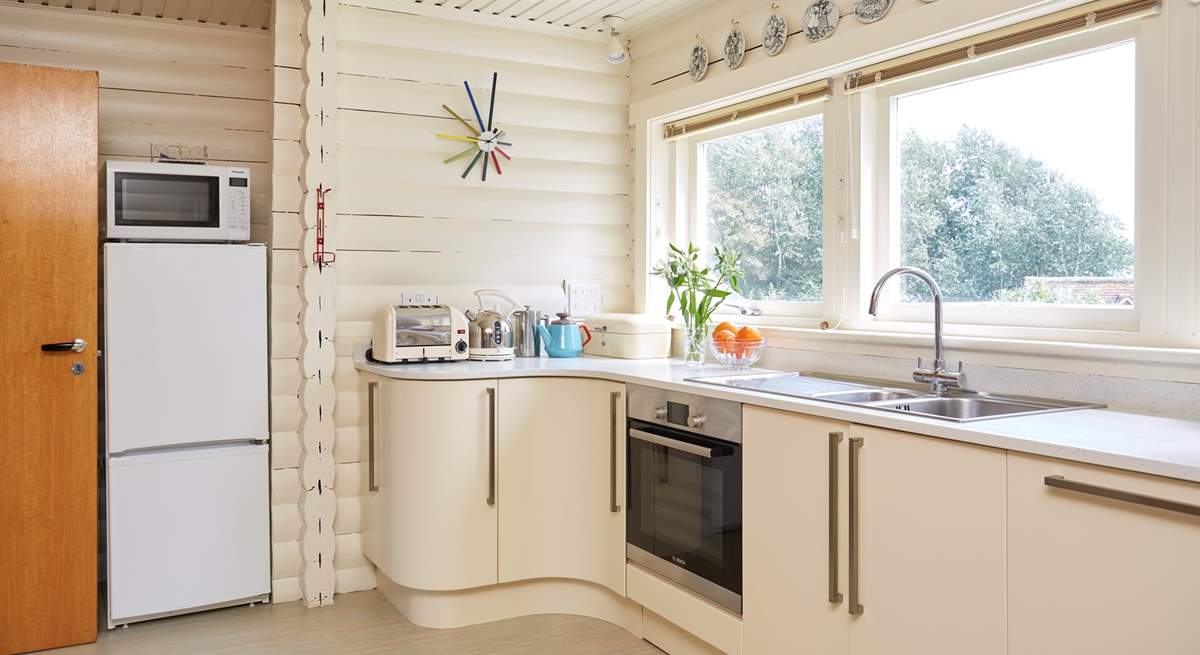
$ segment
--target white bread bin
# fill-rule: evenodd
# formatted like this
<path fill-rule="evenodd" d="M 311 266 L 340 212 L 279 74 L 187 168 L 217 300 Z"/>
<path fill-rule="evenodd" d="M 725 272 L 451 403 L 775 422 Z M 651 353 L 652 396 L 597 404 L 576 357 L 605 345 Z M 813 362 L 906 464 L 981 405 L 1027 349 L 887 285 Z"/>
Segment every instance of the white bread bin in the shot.
<path fill-rule="evenodd" d="M 617 358 L 634 359 L 666 358 L 670 356 L 672 324 L 666 319 L 643 314 L 604 313 L 590 316 L 584 322 L 592 333 L 592 338 L 584 349 L 584 354 Z"/>

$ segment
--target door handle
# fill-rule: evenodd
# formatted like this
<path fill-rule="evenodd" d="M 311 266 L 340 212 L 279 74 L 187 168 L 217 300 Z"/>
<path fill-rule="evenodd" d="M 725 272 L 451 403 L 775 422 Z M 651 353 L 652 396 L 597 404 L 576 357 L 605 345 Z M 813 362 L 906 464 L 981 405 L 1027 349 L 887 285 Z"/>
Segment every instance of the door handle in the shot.
<path fill-rule="evenodd" d="M 828 559 L 829 568 L 828 579 L 828 598 L 829 602 L 836 605 L 843 601 L 843 595 L 839 592 L 838 569 L 839 550 L 838 545 L 838 478 L 839 474 L 838 463 L 838 455 L 839 445 L 844 435 L 840 432 L 830 432 L 829 437 L 829 443 L 828 534 L 828 546 L 829 550 Z"/>
<path fill-rule="evenodd" d="M 379 382 L 370 382 L 368 386 L 368 459 L 369 492 L 379 491 L 379 487 L 376 478 L 375 466 L 376 438 L 376 397 Z"/>
<path fill-rule="evenodd" d="M 1143 506 L 1200 517 L 1200 506 L 1162 498 L 1070 480 L 1060 475 L 1053 475 L 1044 477 L 1044 484 L 1047 486 Z"/>
<path fill-rule="evenodd" d="M 617 427 L 618 403 L 622 396 L 622 392 L 611 392 L 610 397 L 610 512 L 615 513 L 620 512 L 621 507 L 618 503 L 617 482 L 617 448 L 618 431 Z"/>
<path fill-rule="evenodd" d="M 495 505 L 496 495 L 496 486 L 495 482 L 496 466 L 496 389 L 491 386 L 486 389 L 488 397 L 489 443 L 489 471 L 488 469 L 489 480 L 488 484 L 489 488 L 488 495 L 486 501 L 489 506 Z"/>
<path fill-rule="evenodd" d="M 83 352 L 87 346 L 87 341 L 81 338 L 77 338 L 69 342 L 43 343 L 40 348 L 42 352 L 67 352 L 69 351 L 79 353 Z"/>
<path fill-rule="evenodd" d="M 629 430 L 629 436 L 633 438 L 702 457 L 708 459 L 713 459 L 713 449 L 705 447 L 636 429 Z"/>
<path fill-rule="evenodd" d="M 863 439 L 859 437 L 849 438 L 849 531 L 848 535 L 849 557 L 849 596 L 848 613 L 857 617 L 863 613 L 863 608 L 859 596 L 859 531 L 858 525 L 859 503 L 859 451 L 863 445 Z"/>

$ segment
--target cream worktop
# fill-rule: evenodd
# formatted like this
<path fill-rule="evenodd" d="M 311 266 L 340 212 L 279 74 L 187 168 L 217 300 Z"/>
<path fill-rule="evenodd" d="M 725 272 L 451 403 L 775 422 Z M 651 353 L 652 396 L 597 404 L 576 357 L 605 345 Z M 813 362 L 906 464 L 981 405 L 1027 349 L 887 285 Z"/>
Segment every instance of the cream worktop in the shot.
<path fill-rule="evenodd" d="M 1200 483 L 1200 422 L 1100 409 L 1091 409 L 962 423 L 904 415 L 867 408 L 727 388 L 685 381 L 689 377 L 720 374 L 728 369 L 711 365 L 699 370 L 684 366 L 681 360 L 627 360 L 585 356 L 577 359 L 520 358 L 506 362 L 465 362 L 385 365 L 366 361 L 364 345 L 356 349 L 355 362 L 357 369 L 393 379 L 440 381 L 529 377 L 570 377 L 593 378 L 670 389 L 847 422 L 943 438 L 963 442 L 1191 481 Z"/>

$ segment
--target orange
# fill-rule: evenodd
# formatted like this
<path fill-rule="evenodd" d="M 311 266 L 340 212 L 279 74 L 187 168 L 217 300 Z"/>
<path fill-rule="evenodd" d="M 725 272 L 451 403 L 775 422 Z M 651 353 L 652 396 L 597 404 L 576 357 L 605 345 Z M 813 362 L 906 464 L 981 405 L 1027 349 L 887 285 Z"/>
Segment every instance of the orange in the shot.
<path fill-rule="evenodd" d="M 713 334 L 713 342 L 716 350 L 723 353 L 729 353 L 735 351 L 736 335 L 733 331 L 725 329 L 720 329 Z"/>
<path fill-rule="evenodd" d="M 723 321 L 714 328 L 713 333 L 714 337 L 719 332 L 723 331 L 727 331 L 736 335 L 738 331 L 737 327 L 731 323 L 727 321 Z"/>
<path fill-rule="evenodd" d="M 736 338 L 740 341 L 762 341 L 762 334 L 755 328 L 750 326 L 744 326 L 736 334 Z"/>

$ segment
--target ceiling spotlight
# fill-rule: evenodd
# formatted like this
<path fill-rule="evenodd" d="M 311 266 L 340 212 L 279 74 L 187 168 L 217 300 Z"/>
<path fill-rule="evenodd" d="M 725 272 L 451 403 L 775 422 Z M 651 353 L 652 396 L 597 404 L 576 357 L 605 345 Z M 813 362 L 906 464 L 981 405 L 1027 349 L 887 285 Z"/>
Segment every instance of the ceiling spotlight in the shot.
<path fill-rule="evenodd" d="M 608 41 L 607 56 L 606 56 L 608 63 L 616 65 L 625 62 L 629 57 L 627 49 L 618 29 L 623 20 L 620 16 L 608 15 L 603 17 L 603 23 L 610 29 L 610 37 Z"/>

